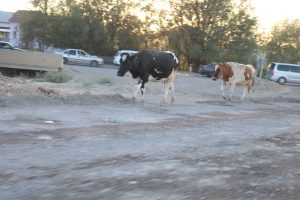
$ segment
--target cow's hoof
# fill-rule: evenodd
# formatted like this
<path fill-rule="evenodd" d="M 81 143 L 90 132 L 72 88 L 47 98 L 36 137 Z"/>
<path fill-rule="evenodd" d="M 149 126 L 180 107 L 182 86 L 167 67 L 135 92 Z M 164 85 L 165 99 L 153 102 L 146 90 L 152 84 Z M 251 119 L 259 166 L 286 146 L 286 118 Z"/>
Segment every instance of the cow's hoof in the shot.
<path fill-rule="evenodd" d="M 175 98 L 173 96 L 171 99 L 171 104 L 175 103 Z"/>
<path fill-rule="evenodd" d="M 161 106 L 165 104 L 165 101 L 163 99 L 160 103 L 160 107 Z"/>
<path fill-rule="evenodd" d="M 133 103 L 136 103 L 137 102 L 137 98 L 136 97 L 132 97 L 131 99 Z"/>
<path fill-rule="evenodd" d="M 226 98 L 226 103 L 231 102 L 233 100 L 230 98 Z"/>
<path fill-rule="evenodd" d="M 144 99 L 140 99 L 139 102 L 139 104 L 144 104 Z"/>

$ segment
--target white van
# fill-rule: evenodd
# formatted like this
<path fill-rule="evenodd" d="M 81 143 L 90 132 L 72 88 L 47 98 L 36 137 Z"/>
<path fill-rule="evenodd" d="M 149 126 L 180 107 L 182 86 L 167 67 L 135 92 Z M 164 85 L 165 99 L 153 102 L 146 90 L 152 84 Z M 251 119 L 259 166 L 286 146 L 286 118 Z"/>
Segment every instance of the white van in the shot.
<path fill-rule="evenodd" d="M 127 50 L 119 50 L 114 57 L 113 63 L 117 65 L 120 65 L 120 60 L 122 55 L 127 55 L 125 54 L 129 55 L 132 55 L 138 52 L 139 51 Z"/>
<path fill-rule="evenodd" d="M 267 79 L 278 82 L 279 84 L 292 83 L 300 83 L 300 65 L 295 64 L 281 63 L 271 63 L 268 69 L 266 76 Z"/>

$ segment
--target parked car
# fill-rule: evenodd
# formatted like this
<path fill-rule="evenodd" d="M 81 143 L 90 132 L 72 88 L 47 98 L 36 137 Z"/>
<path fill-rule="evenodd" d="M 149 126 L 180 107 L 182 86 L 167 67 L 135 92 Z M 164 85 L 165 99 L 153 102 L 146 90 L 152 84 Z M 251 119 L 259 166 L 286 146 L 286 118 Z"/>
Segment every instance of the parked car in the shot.
<path fill-rule="evenodd" d="M 66 49 L 65 51 L 61 52 L 56 52 L 56 54 L 59 54 L 63 56 L 63 63 L 66 64 L 73 64 L 86 65 L 90 65 L 95 67 L 99 65 L 104 63 L 102 58 L 101 58 L 97 56 L 88 54 L 88 53 L 83 50 L 79 49 Z"/>
<path fill-rule="evenodd" d="M 127 50 L 120 50 L 118 51 L 117 51 L 114 57 L 114 59 L 113 63 L 117 65 L 120 65 L 120 60 L 122 55 L 132 55 L 138 52 L 139 51 Z"/>
<path fill-rule="evenodd" d="M 0 42 L 0 49 L 5 49 L 16 50 L 23 51 L 23 49 L 20 49 L 15 47 L 11 44 L 9 42 L 1 41 Z"/>
<path fill-rule="evenodd" d="M 209 65 L 200 66 L 198 72 L 202 75 L 209 76 L 207 77 L 212 77 L 214 75 L 215 71 L 215 64 L 207 64 Z"/>
<path fill-rule="evenodd" d="M 279 83 L 279 84 L 292 83 L 300 83 L 300 65 L 295 64 L 281 63 L 271 63 L 267 71 L 266 78 L 269 80 L 275 81 Z"/>

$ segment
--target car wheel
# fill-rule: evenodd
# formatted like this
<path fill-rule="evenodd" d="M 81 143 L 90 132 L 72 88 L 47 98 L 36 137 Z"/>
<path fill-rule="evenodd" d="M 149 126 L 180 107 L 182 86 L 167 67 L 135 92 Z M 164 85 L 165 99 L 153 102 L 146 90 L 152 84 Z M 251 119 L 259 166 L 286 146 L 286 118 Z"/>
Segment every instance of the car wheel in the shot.
<path fill-rule="evenodd" d="M 67 58 L 63 58 L 63 64 L 67 64 L 68 63 L 68 59 Z"/>
<path fill-rule="evenodd" d="M 96 67 L 98 66 L 98 62 L 96 61 L 92 61 L 91 64 L 91 66 Z"/>
<path fill-rule="evenodd" d="M 281 84 L 285 84 L 286 83 L 286 79 L 283 77 L 282 77 L 278 79 L 278 83 Z"/>

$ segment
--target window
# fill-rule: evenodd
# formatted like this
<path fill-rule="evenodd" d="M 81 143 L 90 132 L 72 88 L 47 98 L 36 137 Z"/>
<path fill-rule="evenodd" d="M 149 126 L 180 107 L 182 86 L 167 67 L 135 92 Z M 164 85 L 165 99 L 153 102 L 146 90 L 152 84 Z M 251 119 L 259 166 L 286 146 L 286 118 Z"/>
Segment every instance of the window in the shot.
<path fill-rule="evenodd" d="M 81 56 L 86 56 L 86 53 L 82 51 L 78 51 L 78 54 Z"/>
<path fill-rule="evenodd" d="M 76 55 L 76 50 L 69 50 L 68 53 L 70 55 Z"/>
<path fill-rule="evenodd" d="M 288 65 L 278 65 L 277 68 L 279 71 L 290 71 L 290 66 Z"/>
<path fill-rule="evenodd" d="M 300 73 L 300 67 L 295 66 L 291 66 L 291 72 Z"/>

